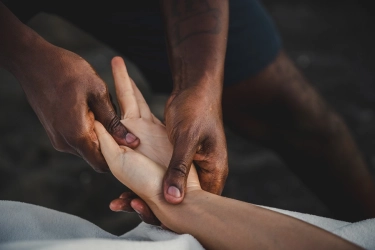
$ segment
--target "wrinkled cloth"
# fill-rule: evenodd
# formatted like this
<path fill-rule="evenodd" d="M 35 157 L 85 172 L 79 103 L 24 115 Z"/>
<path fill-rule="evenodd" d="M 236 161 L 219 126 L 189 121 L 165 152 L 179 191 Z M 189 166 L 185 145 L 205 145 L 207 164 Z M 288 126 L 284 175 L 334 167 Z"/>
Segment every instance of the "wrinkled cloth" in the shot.
<path fill-rule="evenodd" d="M 109 250 L 140 249 L 144 250 L 151 249 L 156 250 L 161 249 L 165 250 L 186 249 L 204 249 L 200 243 L 192 236 L 188 234 L 184 234 L 180 235 L 142 222 L 136 227 L 130 231 L 120 236 L 113 235 L 103 230 L 94 224 L 76 216 L 35 205 L 14 201 L 0 201 L 0 250 L 17 249 L 17 250 L 30 249 L 50 249 L 57 250 L 76 249 Z M 375 249 L 375 219 L 370 219 L 353 223 L 342 221 L 306 214 L 273 208 L 268 207 L 264 207 L 296 218 L 307 222 L 333 233 L 354 243 L 366 249 Z"/>

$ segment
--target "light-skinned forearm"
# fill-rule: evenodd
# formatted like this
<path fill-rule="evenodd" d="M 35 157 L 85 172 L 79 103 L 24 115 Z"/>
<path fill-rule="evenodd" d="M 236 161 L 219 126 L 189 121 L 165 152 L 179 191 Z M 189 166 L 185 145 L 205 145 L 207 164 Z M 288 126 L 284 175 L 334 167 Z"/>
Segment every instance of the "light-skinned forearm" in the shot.
<path fill-rule="evenodd" d="M 151 208 L 162 223 L 172 230 L 178 233 L 188 233 L 194 236 L 202 245 L 208 249 L 361 249 L 355 245 L 324 230 L 294 218 L 263 208 L 247 203 L 212 194 L 201 190 L 196 190 L 191 192 L 188 192 L 183 202 L 179 205 L 172 205 L 168 204 L 162 199 L 157 199 L 153 201 Z"/>
<path fill-rule="evenodd" d="M 223 73 L 227 39 L 229 14 L 228 7 L 228 0 L 205 0 L 201 1 L 183 0 L 179 1 L 171 0 L 162 0 L 160 1 L 164 19 L 167 38 L 167 46 L 172 73 L 174 86 L 174 90 L 176 91 L 197 85 L 208 85 L 213 86 L 218 90 L 218 97 L 221 93 Z"/>

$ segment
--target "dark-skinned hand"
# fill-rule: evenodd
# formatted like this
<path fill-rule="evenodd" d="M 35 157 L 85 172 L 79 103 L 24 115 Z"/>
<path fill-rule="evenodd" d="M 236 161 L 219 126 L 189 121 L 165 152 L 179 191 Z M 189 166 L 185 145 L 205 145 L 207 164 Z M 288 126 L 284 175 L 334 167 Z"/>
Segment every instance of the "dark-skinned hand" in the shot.
<path fill-rule="evenodd" d="M 172 157 L 163 181 L 163 190 L 166 201 L 173 204 L 177 204 L 183 201 L 185 193 L 186 181 L 192 162 L 195 163 L 202 189 L 209 192 L 220 195 L 223 189 L 228 172 L 228 165 L 226 141 L 223 127 L 221 105 L 221 100 L 215 91 L 197 85 L 196 86 L 173 92 L 167 102 L 165 110 L 165 123 L 169 139 L 173 146 L 173 152 Z"/>
<path fill-rule="evenodd" d="M 32 61 L 19 63 L 19 74 L 15 74 L 22 86 L 31 105 L 45 129 L 55 149 L 59 151 L 71 153 L 81 157 L 85 160 L 98 172 L 108 172 L 108 167 L 99 149 L 99 143 L 94 130 L 94 120 L 100 121 L 119 144 L 134 148 L 138 146 L 140 142 L 138 138 L 128 131 L 120 121 L 111 102 L 107 86 L 87 61 L 73 52 L 57 47 L 47 42 L 41 42 L 35 51 Z M 32 51 L 29 56 L 33 55 Z"/>

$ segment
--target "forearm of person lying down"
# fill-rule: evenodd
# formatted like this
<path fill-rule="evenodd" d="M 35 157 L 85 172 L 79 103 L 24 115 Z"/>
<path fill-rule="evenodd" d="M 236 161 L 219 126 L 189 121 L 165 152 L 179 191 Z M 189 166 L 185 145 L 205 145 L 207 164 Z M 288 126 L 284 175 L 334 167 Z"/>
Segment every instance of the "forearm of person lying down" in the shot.
<path fill-rule="evenodd" d="M 343 239 L 324 230 L 302 221 L 276 212 L 247 203 L 209 193 L 202 190 L 197 190 L 188 192 L 183 202 L 178 205 L 171 205 L 167 203 L 162 199 L 156 200 L 151 206 L 152 210 L 165 226 L 178 233 L 187 233 L 192 235 L 199 240 L 203 246 L 209 249 L 361 249 L 361 248 Z"/>
<path fill-rule="evenodd" d="M 112 137 L 100 123 L 95 122 L 95 131 L 99 139 L 101 151 L 107 162 L 113 175 L 121 182 L 137 194 L 140 198 L 144 200 L 163 225 L 175 232 L 191 234 L 207 249 L 361 249 L 347 241 L 319 228 L 292 217 L 247 203 L 213 194 L 202 190 L 199 184 L 197 173 L 192 165 L 188 178 L 185 198 L 181 203 L 176 205 L 168 203 L 163 197 L 162 182 L 166 167 L 159 164 L 144 155 L 124 146 L 119 146 Z"/>

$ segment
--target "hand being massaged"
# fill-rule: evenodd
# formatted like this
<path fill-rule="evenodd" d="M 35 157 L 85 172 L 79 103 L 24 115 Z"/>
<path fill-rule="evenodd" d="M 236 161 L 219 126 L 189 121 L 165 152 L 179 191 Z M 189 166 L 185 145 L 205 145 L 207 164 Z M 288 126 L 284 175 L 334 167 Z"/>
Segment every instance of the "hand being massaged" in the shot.
<path fill-rule="evenodd" d="M 163 199 L 162 181 L 172 155 L 173 147 L 168 138 L 165 126 L 161 121 L 154 116 L 141 93 L 133 81 L 129 76 L 123 59 L 120 57 L 114 57 L 111 62 L 117 98 L 121 113 L 121 122 L 134 134 L 140 139 L 141 143 L 135 150 L 125 146 L 119 146 L 113 138 L 106 130 L 101 123 L 95 121 L 95 131 L 98 137 L 100 145 L 100 149 L 111 171 L 115 177 L 140 197 L 144 201 L 129 193 L 122 194 L 119 199 L 114 200 L 110 206 L 113 211 L 132 210 L 129 205 L 137 211 L 145 222 L 152 224 L 159 224 L 158 220 L 154 217 L 144 202 L 150 206 L 154 199 Z M 200 188 L 197 172 L 192 166 L 187 183 L 187 191 Z"/>

